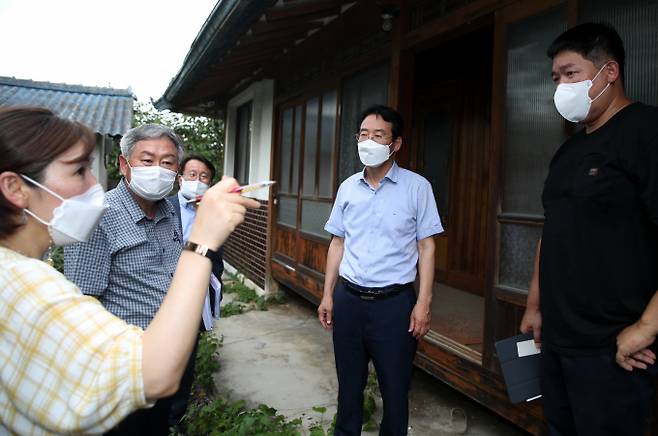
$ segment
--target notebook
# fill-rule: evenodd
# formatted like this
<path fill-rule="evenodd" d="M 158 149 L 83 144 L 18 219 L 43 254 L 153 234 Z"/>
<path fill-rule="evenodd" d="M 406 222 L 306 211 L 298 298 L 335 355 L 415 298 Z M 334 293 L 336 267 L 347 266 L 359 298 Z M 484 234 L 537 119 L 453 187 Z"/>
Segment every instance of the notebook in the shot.
<path fill-rule="evenodd" d="M 541 397 L 540 380 L 540 351 L 535 346 L 532 332 L 515 336 L 501 340 L 495 343 L 496 350 L 501 366 L 509 397 L 512 403 L 518 403 L 526 401 L 531 401 Z"/>

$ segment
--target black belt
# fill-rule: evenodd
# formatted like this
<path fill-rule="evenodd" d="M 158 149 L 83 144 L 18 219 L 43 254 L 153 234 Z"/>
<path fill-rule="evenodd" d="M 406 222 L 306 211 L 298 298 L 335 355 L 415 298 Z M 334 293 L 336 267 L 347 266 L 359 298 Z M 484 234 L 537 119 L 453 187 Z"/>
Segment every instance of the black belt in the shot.
<path fill-rule="evenodd" d="M 364 300 L 373 300 L 382 299 L 394 296 L 405 290 L 413 290 L 413 283 L 401 284 L 395 284 L 383 287 L 364 287 L 350 282 L 342 277 L 339 278 L 344 285 L 346 290 L 356 296 Z"/>

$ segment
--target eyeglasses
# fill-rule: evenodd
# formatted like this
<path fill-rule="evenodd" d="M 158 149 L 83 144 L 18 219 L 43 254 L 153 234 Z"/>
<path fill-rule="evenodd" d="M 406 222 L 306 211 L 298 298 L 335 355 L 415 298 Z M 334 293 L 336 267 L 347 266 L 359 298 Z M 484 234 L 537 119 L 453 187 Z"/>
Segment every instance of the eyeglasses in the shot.
<path fill-rule="evenodd" d="M 182 176 L 185 180 L 199 180 L 207 184 L 211 181 L 211 174 L 206 172 L 197 173 L 196 171 L 188 171 L 190 172 L 183 173 Z"/>
<path fill-rule="evenodd" d="M 372 135 L 366 132 L 355 133 L 355 137 L 359 143 L 367 140 L 372 138 L 376 142 L 383 145 L 388 145 L 387 138 L 392 138 L 392 135 L 384 135 L 377 133 Z"/>

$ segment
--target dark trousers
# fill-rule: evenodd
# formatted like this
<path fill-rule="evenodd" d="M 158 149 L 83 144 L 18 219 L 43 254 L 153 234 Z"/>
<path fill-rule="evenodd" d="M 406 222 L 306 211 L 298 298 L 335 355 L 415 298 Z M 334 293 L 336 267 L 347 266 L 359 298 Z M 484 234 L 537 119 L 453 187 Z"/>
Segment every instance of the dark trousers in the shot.
<path fill-rule="evenodd" d="M 109 436 L 159 436 L 157 435 L 165 436 L 169 435 L 169 429 L 178 425 L 186 410 L 194 378 L 195 365 L 198 342 L 198 337 L 181 379 L 178 391 L 172 396 L 158 400 L 152 408 L 138 410 L 132 413 L 125 418 L 113 429 L 105 434 Z M 202 323 L 200 328 L 204 328 Z"/>
<path fill-rule="evenodd" d="M 412 287 L 388 298 L 373 300 L 364 300 L 346 290 L 344 285 L 340 279 L 336 286 L 333 299 L 333 339 L 339 389 L 337 418 L 334 436 L 357 435 L 361 433 L 363 410 L 363 392 L 367 382 L 369 359 L 374 363 L 383 400 L 383 417 L 379 434 L 383 436 L 405 436 L 407 432 L 408 418 L 408 397 L 413 361 L 418 343 L 408 331 L 411 313 L 416 301 L 416 296 Z"/>
<path fill-rule="evenodd" d="M 634 369 L 631 373 L 616 365 L 614 350 L 583 356 L 567 356 L 550 351 L 544 347 L 541 354 L 541 384 L 542 388 L 545 425 L 544 434 L 551 436 L 645 436 L 650 418 L 655 379 L 658 372 L 658 363 L 646 370 Z"/>
<path fill-rule="evenodd" d="M 170 397 L 158 400 L 152 408 L 144 409 L 140 409 L 132 413 L 125 418 L 114 428 L 104 435 L 117 436 L 166 436 L 169 434 L 168 419 L 170 408 Z"/>

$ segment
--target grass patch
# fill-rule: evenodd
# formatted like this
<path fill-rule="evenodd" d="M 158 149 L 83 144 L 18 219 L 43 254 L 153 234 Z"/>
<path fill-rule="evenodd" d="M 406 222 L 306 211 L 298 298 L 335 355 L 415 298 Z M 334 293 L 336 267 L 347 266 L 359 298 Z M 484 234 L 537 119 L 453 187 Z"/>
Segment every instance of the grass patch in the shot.
<path fill-rule="evenodd" d="M 195 403 L 189 407 L 185 418 L 186 424 L 185 435 L 224 435 L 228 436 L 255 435 L 301 436 L 301 419 L 288 421 L 274 409 L 265 405 L 261 405 L 253 409 L 246 409 L 244 401 L 229 402 L 221 398 L 216 398 L 206 404 Z"/>
<path fill-rule="evenodd" d="M 200 335 L 198 342 L 195 364 L 195 376 L 192 389 L 193 394 L 193 398 L 198 397 L 197 400 L 215 394 L 214 374 L 220 369 L 219 356 L 219 349 L 222 345 L 223 339 L 219 339 L 211 332 L 205 332 Z"/>
<path fill-rule="evenodd" d="M 221 314 L 222 317 L 228 317 L 247 312 L 251 310 L 259 310 L 263 311 L 267 310 L 270 305 L 286 303 L 287 299 L 285 293 L 280 291 L 271 295 L 265 296 L 259 296 L 255 290 L 247 286 L 244 282 L 244 277 L 227 273 L 224 277 L 223 290 L 224 294 L 229 294 L 234 296 L 233 301 L 222 305 Z"/>
<path fill-rule="evenodd" d="M 252 409 L 247 408 L 244 401 L 231 402 L 222 397 L 216 390 L 213 377 L 220 367 L 218 359 L 222 340 L 218 339 L 210 332 L 200 334 L 196 362 L 196 370 L 192 393 L 186 412 L 178 428 L 172 429 L 170 435 L 180 436 L 185 435 L 191 436 L 222 435 L 233 436 L 256 435 L 302 436 L 308 434 L 303 428 L 301 419 L 288 420 L 274 409 L 264 404 Z"/>
<path fill-rule="evenodd" d="M 240 314 L 244 312 L 244 305 L 234 302 L 229 302 L 221 306 L 221 318 L 227 318 L 231 316 Z"/>

